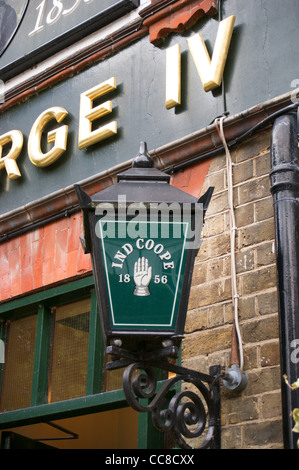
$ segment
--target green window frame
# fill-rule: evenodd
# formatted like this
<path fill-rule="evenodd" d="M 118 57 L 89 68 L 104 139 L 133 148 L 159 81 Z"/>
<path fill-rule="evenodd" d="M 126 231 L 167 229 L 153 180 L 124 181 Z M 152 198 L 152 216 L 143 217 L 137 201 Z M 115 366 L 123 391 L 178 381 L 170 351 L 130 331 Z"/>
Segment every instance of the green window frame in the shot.
<path fill-rule="evenodd" d="M 128 406 L 122 389 L 107 391 L 103 391 L 103 376 L 105 356 L 104 347 L 99 318 L 93 276 L 78 280 L 21 298 L 10 301 L 0 305 L 0 340 L 5 343 L 5 320 L 22 317 L 30 314 L 34 308 L 37 312 L 36 334 L 31 399 L 30 407 L 0 413 L 0 430 L 42 422 L 78 416 L 90 413 L 122 408 Z M 86 391 L 85 396 L 51 403 L 46 403 L 49 361 L 50 321 L 49 311 L 53 305 L 69 303 L 86 298 L 90 295 L 90 321 L 88 351 Z M 139 413 L 138 432 L 138 448 L 164 448 L 164 435 L 156 430 L 152 425 L 151 418 L 147 413 Z M 0 394 L 4 367 L 4 364 L 0 363 Z"/>

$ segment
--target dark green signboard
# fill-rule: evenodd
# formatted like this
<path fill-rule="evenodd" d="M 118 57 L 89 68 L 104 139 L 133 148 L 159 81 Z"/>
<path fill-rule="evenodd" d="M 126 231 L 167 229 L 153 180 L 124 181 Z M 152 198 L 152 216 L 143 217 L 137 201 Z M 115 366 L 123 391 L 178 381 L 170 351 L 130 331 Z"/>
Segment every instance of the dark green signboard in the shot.
<path fill-rule="evenodd" d="M 105 217 L 98 220 L 96 232 L 101 239 L 101 244 L 111 325 L 112 330 L 160 330 L 174 331 L 178 312 L 187 257 L 187 246 L 190 227 L 189 221 L 156 221 L 138 222 L 138 235 L 135 239 L 128 236 L 131 232 L 130 221 L 109 221 Z"/>
<path fill-rule="evenodd" d="M 139 0 L 16 0 L 0 0 L 0 79 L 5 80 L 34 64 L 46 58 L 117 19 L 139 5 Z"/>

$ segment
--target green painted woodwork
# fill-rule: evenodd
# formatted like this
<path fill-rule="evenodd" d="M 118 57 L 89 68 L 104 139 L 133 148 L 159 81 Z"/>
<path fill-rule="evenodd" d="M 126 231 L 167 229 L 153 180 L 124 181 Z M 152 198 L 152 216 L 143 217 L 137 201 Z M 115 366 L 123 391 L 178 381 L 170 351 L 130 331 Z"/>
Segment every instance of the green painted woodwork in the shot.
<path fill-rule="evenodd" d="M 138 420 L 138 449 L 160 449 L 164 448 L 165 436 L 164 432 L 160 432 L 154 427 L 151 415 L 148 413 L 139 413 Z M 146 399 L 144 405 L 146 406 Z"/>
<path fill-rule="evenodd" d="M 31 406 L 35 406 L 41 404 L 47 403 L 48 381 L 49 353 L 50 348 L 51 326 L 51 311 L 43 305 L 40 305 L 38 309 L 37 316 L 35 351 L 31 399 Z"/>
<path fill-rule="evenodd" d="M 97 303 L 95 291 L 93 290 L 91 294 L 90 321 L 89 336 L 88 365 L 86 395 L 91 395 L 103 391 L 103 379 L 104 357 L 104 341 L 101 332 Z"/>
<path fill-rule="evenodd" d="M 128 406 L 125 399 L 124 394 L 122 390 L 118 390 L 110 392 L 98 394 L 86 397 L 82 397 L 74 399 L 31 407 L 20 410 L 11 411 L 0 414 L 0 429 L 5 429 L 11 427 L 22 426 L 40 422 L 73 417 L 96 412 L 111 410 Z"/>
<path fill-rule="evenodd" d="M 8 312 L 9 313 L 13 312 L 14 315 L 18 315 L 21 311 L 25 312 L 29 309 L 31 312 L 33 308 L 38 308 L 38 305 L 44 302 L 49 306 L 52 304 L 56 304 L 62 302 L 66 303 L 74 300 L 74 295 L 77 299 L 85 297 L 90 293 L 90 287 L 94 287 L 94 278 L 91 276 L 85 278 L 77 280 L 73 282 L 65 284 L 39 292 L 1 304 L 0 305 L 0 314 L 1 318 L 5 319 L 9 318 Z"/>

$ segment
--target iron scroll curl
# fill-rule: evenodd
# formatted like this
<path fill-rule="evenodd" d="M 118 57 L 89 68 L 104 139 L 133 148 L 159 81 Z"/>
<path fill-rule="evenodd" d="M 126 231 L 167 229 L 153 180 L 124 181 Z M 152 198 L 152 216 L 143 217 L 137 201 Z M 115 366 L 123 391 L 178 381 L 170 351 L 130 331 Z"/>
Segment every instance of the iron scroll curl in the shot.
<path fill-rule="evenodd" d="M 163 432 L 170 432 L 178 445 L 183 449 L 192 449 L 197 442 L 201 439 L 200 445 L 196 445 L 196 449 L 218 448 L 217 438 L 219 422 L 219 410 L 215 404 L 217 404 L 218 385 L 217 376 L 211 382 L 208 388 L 194 371 L 179 367 L 178 374 L 168 380 L 159 389 L 156 372 L 153 366 L 145 362 L 136 362 L 129 365 L 123 373 L 123 387 L 126 399 L 129 405 L 138 412 L 151 412 L 154 427 Z M 169 398 L 171 390 L 177 390 L 179 382 L 190 383 L 192 387 L 176 392 Z M 148 404 L 143 404 L 147 398 Z"/>

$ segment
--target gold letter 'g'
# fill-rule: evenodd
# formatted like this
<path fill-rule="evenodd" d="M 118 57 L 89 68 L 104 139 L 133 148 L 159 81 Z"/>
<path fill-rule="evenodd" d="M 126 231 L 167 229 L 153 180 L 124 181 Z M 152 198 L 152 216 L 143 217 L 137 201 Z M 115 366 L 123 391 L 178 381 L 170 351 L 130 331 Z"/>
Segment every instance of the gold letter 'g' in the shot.
<path fill-rule="evenodd" d="M 64 108 L 58 107 L 52 107 L 45 111 L 38 117 L 33 126 L 30 133 L 28 143 L 28 154 L 31 162 L 38 167 L 45 167 L 50 165 L 53 163 L 65 152 L 67 143 L 68 125 L 62 126 L 48 133 L 47 138 L 48 143 L 54 142 L 54 146 L 47 153 L 43 153 L 41 149 L 41 140 L 42 134 L 47 123 L 54 119 L 59 123 L 63 120 L 68 113 Z"/>

